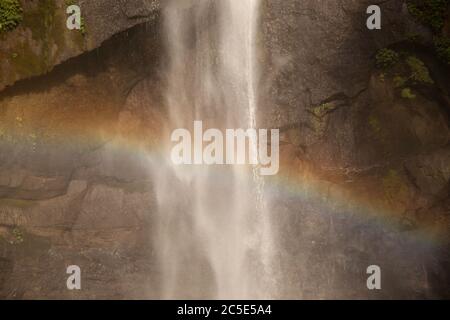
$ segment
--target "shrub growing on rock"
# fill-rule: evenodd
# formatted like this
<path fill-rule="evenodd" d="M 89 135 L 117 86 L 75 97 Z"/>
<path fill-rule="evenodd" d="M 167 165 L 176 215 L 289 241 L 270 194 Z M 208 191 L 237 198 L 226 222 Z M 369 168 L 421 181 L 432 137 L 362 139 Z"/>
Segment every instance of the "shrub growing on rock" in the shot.
<path fill-rule="evenodd" d="M 428 27 L 433 31 L 434 37 L 434 48 L 439 58 L 446 63 L 450 65 L 450 39 L 442 31 L 448 17 L 450 2 L 449 0 L 409 0 L 407 3 L 409 11 L 414 18 L 420 23 Z"/>
<path fill-rule="evenodd" d="M 401 94 L 402 98 L 407 99 L 415 99 L 416 97 L 416 96 L 412 91 L 410 88 L 404 88 L 403 90 L 402 88 Z"/>
<path fill-rule="evenodd" d="M 0 0 L 0 33 L 7 32 L 5 31 L 10 31 L 16 28 L 22 20 L 22 8 L 18 0 Z"/>
<path fill-rule="evenodd" d="M 448 3 L 448 0 L 408 0 L 407 4 L 409 11 L 413 17 L 421 23 L 428 26 L 438 33 L 444 25 L 445 21 Z"/>
<path fill-rule="evenodd" d="M 406 62 L 410 68 L 411 72 L 411 74 L 410 79 L 415 83 L 429 84 L 433 84 L 434 82 L 430 75 L 428 68 L 426 66 L 421 60 L 414 56 L 411 56 L 406 59 Z"/>
<path fill-rule="evenodd" d="M 376 59 L 376 64 L 378 68 L 386 69 L 392 67 L 399 62 L 399 58 L 400 58 L 399 54 L 393 50 L 386 48 L 382 48 L 384 49 L 379 50 L 375 57 Z"/>
<path fill-rule="evenodd" d="M 445 62 L 450 65 L 450 38 L 448 38 L 444 36 L 437 36 L 439 37 L 435 37 L 434 42 L 435 48 L 439 58 Z"/>

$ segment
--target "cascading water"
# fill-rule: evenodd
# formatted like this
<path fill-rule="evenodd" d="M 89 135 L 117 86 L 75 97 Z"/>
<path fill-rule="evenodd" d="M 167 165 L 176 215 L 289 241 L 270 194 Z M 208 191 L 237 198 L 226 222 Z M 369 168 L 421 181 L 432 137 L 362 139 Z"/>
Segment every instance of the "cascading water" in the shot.
<path fill-rule="evenodd" d="M 235 165 L 227 166 L 190 165 L 176 167 L 170 160 L 171 143 L 168 139 L 163 149 L 163 161 L 154 162 L 153 169 L 158 205 L 158 230 L 155 241 L 157 245 L 161 272 L 163 298 L 208 298 L 221 299 L 270 298 L 269 289 L 271 244 L 269 218 L 266 214 L 263 191 L 264 180 L 259 175 L 256 167 Z M 166 95 L 169 119 L 165 134 L 169 138 L 173 129 L 182 128 L 192 130 L 194 120 L 202 120 L 204 126 L 224 130 L 228 128 L 256 128 L 257 96 L 257 71 L 255 43 L 259 0 L 184 0 L 170 2 L 165 9 L 164 18 L 168 54 Z M 249 147 L 256 150 L 256 144 Z"/>

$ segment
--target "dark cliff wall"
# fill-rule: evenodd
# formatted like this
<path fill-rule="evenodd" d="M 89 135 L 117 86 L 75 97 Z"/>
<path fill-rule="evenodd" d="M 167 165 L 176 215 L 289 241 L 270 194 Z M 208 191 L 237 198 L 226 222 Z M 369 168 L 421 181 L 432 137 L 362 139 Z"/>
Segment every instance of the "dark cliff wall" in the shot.
<path fill-rule="evenodd" d="M 282 297 L 328 298 L 338 296 L 349 298 L 361 296 L 389 298 L 395 296 L 406 298 L 448 296 L 450 291 L 442 283 L 448 281 L 448 273 L 442 271 L 448 267 L 449 220 L 448 203 L 450 168 L 449 129 L 450 63 L 436 41 L 448 37 L 449 16 L 448 1 L 387 1 L 382 3 L 382 30 L 369 31 L 366 27 L 366 9 L 371 1 L 313 1 L 277 0 L 265 1 L 262 22 L 264 33 L 259 41 L 266 52 L 261 58 L 266 68 L 261 77 L 261 83 L 267 90 L 261 100 L 263 127 L 281 127 L 283 134 L 282 157 L 284 176 L 290 176 L 297 197 L 278 192 L 273 209 L 280 224 L 279 244 L 282 249 L 279 258 L 286 272 L 279 281 L 289 283 L 281 293 Z M 389 281 L 380 295 L 368 293 L 362 281 L 366 266 L 378 261 L 389 274 Z M 416 237 L 423 232 L 441 235 L 435 246 L 423 246 L 407 239 Z M 432 3 L 435 10 L 423 5 Z"/>
<path fill-rule="evenodd" d="M 0 32 L 0 90 L 18 80 L 40 75 L 51 71 L 54 66 L 70 58 L 99 47 L 102 43 L 113 35 L 144 22 L 153 20 L 160 7 L 160 0 L 137 0 L 125 1 L 115 0 L 79 1 L 57 0 L 17 0 L 21 10 L 17 13 L 20 17 L 17 26 L 11 30 Z M 83 24 L 82 30 L 69 31 L 66 27 L 66 21 L 69 16 L 66 12 L 68 5 L 77 3 L 80 7 Z"/>
<path fill-rule="evenodd" d="M 449 191 L 450 163 L 448 114 L 449 108 L 449 68 L 434 39 L 449 36 L 449 17 L 438 32 L 412 14 L 405 0 L 383 1 L 383 27 L 381 31 L 370 31 L 364 26 L 368 1 L 350 0 L 263 0 L 260 35 L 261 92 L 260 119 L 263 127 L 280 127 L 282 132 L 280 186 L 273 195 L 271 211 L 277 236 L 280 298 L 392 298 L 448 297 Z M 22 1 L 25 19 L 16 29 L 1 35 L 0 128 L 0 296 L 9 298 L 64 297 L 112 298 L 158 297 L 158 271 L 152 259 L 152 214 L 155 210 L 154 194 L 143 151 L 156 147 L 165 113 L 163 97 L 164 39 L 160 33 L 161 21 L 157 1 L 103 1 L 80 1 L 86 21 L 87 35 L 62 32 L 64 1 Z M 64 268 L 69 263 L 79 263 L 90 276 L 82 292 L 73 294 L 66 290 Z M 386 288 L 380 293 L 367 292 L 365 270 L 368 264 L 380 264 L 386 273 Z"/>

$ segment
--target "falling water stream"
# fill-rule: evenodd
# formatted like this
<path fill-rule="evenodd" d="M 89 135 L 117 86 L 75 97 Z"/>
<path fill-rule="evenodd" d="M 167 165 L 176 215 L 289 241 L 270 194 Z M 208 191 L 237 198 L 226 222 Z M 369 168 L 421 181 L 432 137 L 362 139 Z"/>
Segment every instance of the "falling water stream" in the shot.
<path fill-rule="evenodd" d="M 162 282 L 162 297 L 167 299 L 182 298 L 204 298 L 221 299 L 270 298 L 270 277 L 271 236 L 264 194 L 264 179 L 258 175 L 257 167 L 236 165 L 224 166 L 193 165 L 177 166 L 170 161 L 171 142 L 168 138 L 164 148 L 164 160 L 153 165 L 158 205 L 158 231 L 156 235 Z M 257 86 L 258 68 L 256 56 L 256 34 L 258 18 L 258 0 L 185 0 L 169 2 L 164 13 L 164 27 L 167 45 L 166 92 L 169 119 L 165 135 L 169 138 L 172 130 L 185 127 L 191 131 L 195 120 L 201 120 L 206 128 L 231 129 L 257 128 Z"/>

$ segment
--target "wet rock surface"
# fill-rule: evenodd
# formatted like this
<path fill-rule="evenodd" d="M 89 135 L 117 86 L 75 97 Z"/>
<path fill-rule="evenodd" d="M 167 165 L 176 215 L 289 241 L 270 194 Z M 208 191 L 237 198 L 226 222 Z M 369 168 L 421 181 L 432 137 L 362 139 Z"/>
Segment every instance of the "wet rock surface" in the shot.
<path fill-rule="evenodd" d="M 20 1 L 23 8 L 23 21 L 15 30 L 1 35 L 0 61 L 0 89 L 12 84 L 19 80 L 47 73 L 57 65 L 71 58 L 99 47 L 105 41 L 114 35 L 141 23 L 153 21 L 158 13 L 160 6 L 160 0 L 135 0 L 127 1 L 115 0 L 81 1 L 75 2 L 80 6 L 85 31 L 73 30 L 67 30 L 66 25 L 68 1 L 62 0 L 45 0 L 43 1 Z"/>
<path fill-rule="evenodd" d="M 261 49 L 262 127 L 280 127 L 282 132 L 281 165 L 280 178 L 268 182 L 271 198 L 270 210 L 276 237 L 278 273 L 273 278 L 279 285 L 278 298 L 449 298 L 449 237 L 450 229 L 448 96 L 449 70 L 430 49 L 404 45 L 409 33 L 416 32 L 430 38 L 430 31 L 414 21 L 401 0 L 381 3 L 384 16 L 383 30 L 371 32 L 364 27 L 368 1 L 318 1 L 272 0 L 263 2 L 260 42 Z M 53 57 L 52 67 L 71 57 L 46 75 L 20 81 L 0 93 L 0 298 L 158 298 L 161 281 L 154 255 L 152 235 L 155 227 L 156 198 L 147 164 L 146 151 L 156 152 L 165 113 L 161 90 L 165 85 L 159 74 L 164 62 L 157 1 L 89 1 L 80 5 L 85 8 L 89 33 L 82 46 Z M 404 98 L 394 82 L 395 75 L 404 72 L 404 62 L 392 72 L 376 68 L 375 57 L 378 49 L 396 46 L 408 56 L 419 56 L 426 66 L 434 83 L 417 87 L 414 99 Z M 82 292 L 67 291 L 65 268 L 71 264 L 79 264 L 84 275 Z M 383 291 L 369 292 L 366 286 L 366 267 L 373 264 L 380 265 L 383 271 Z M 31 75 L 2 63 L 0 87 Z M 2 45 L 1 54 L 13 50 Z M 16 75 L 6 81 L 8 72 Z"/>
<path fill-rule="evenodd" d="M 32 80 L 25 80 L 1 92 L 2 126 L 0 190 L 0 244 L 2 248 L 0 296 L 8 299 L 59 298 L 73 299 L 82 298 L 134 298 L 155 297 L 157 285 L 152 279 L 156 275 L 151 246 L 152 214 L 155 210 L 155 201 L 145 151 L 155 138 L 161 118 L 158 114 L 160 101 L 154 86 L 147 92 L 156 74 L 153 70 L 159 63 L 158 29 L 156 20 L 130 29 L 106 41 L 98 51 L 84 54 L 59 66 L 51 73 Z M 65 269 L 72 264 L 79 265 L 86 275 L 81 294 L 67 290 Z M 148 134 L 148 139 L 136 139 L 144 134 Z"/>
<path fill-rule="evenodd" d="M 365 10 L 370 3 L 363 1 L 265 1 L 262 21 L 264 32 L 261 42 L 265 48 L 264 63 L 268 66 L 261 82 L 267 86 L 262 120 L 266 127 L 282 127 L 282 174 L 290 183 L 289 188 L 279 188 L 273 197 L 273 219 L 278 221 L 279 260 L 284 271 L 279 281 L 286 285 L 279 295 L 284 298 L 358 298 L 434 298 L 448 295 L 449 291 L 442 285 L 449 277 L 442 267 L 448 265 L 448 234 L 449 226 L 448 195 L 449 189 L 447 152 L 449 148 L 448 109 L 447 101 L 449 68 L 439 62 L 432 49 L 405 45 L 407 35 L 419 33 L 426 39 L 431 39 L 431 32 L 416 22 L 409 13 L 405 1 L 389 1 L 382 4 L 383 28 L 379 31 L 369 31 L 365 26 Z M 430 71 L 435 87 L 445 88 L 442 95 L 432 89 L 423 90 L 413 99 L 402 98 L 391 74 L 401 74 L 405 70 L 378 70 L 375 64 L 377 50 L 394 45 L 408 55 L 420 57 Z M 367 292 L 364 280 L 367 266 L 379 263 L 387 279 L 381 292 Z M 430 234 L 441 228 L 443 238 L 426 241 L 422 233 Z M 378 218 L 388 214 L 390 219 Z"/>

